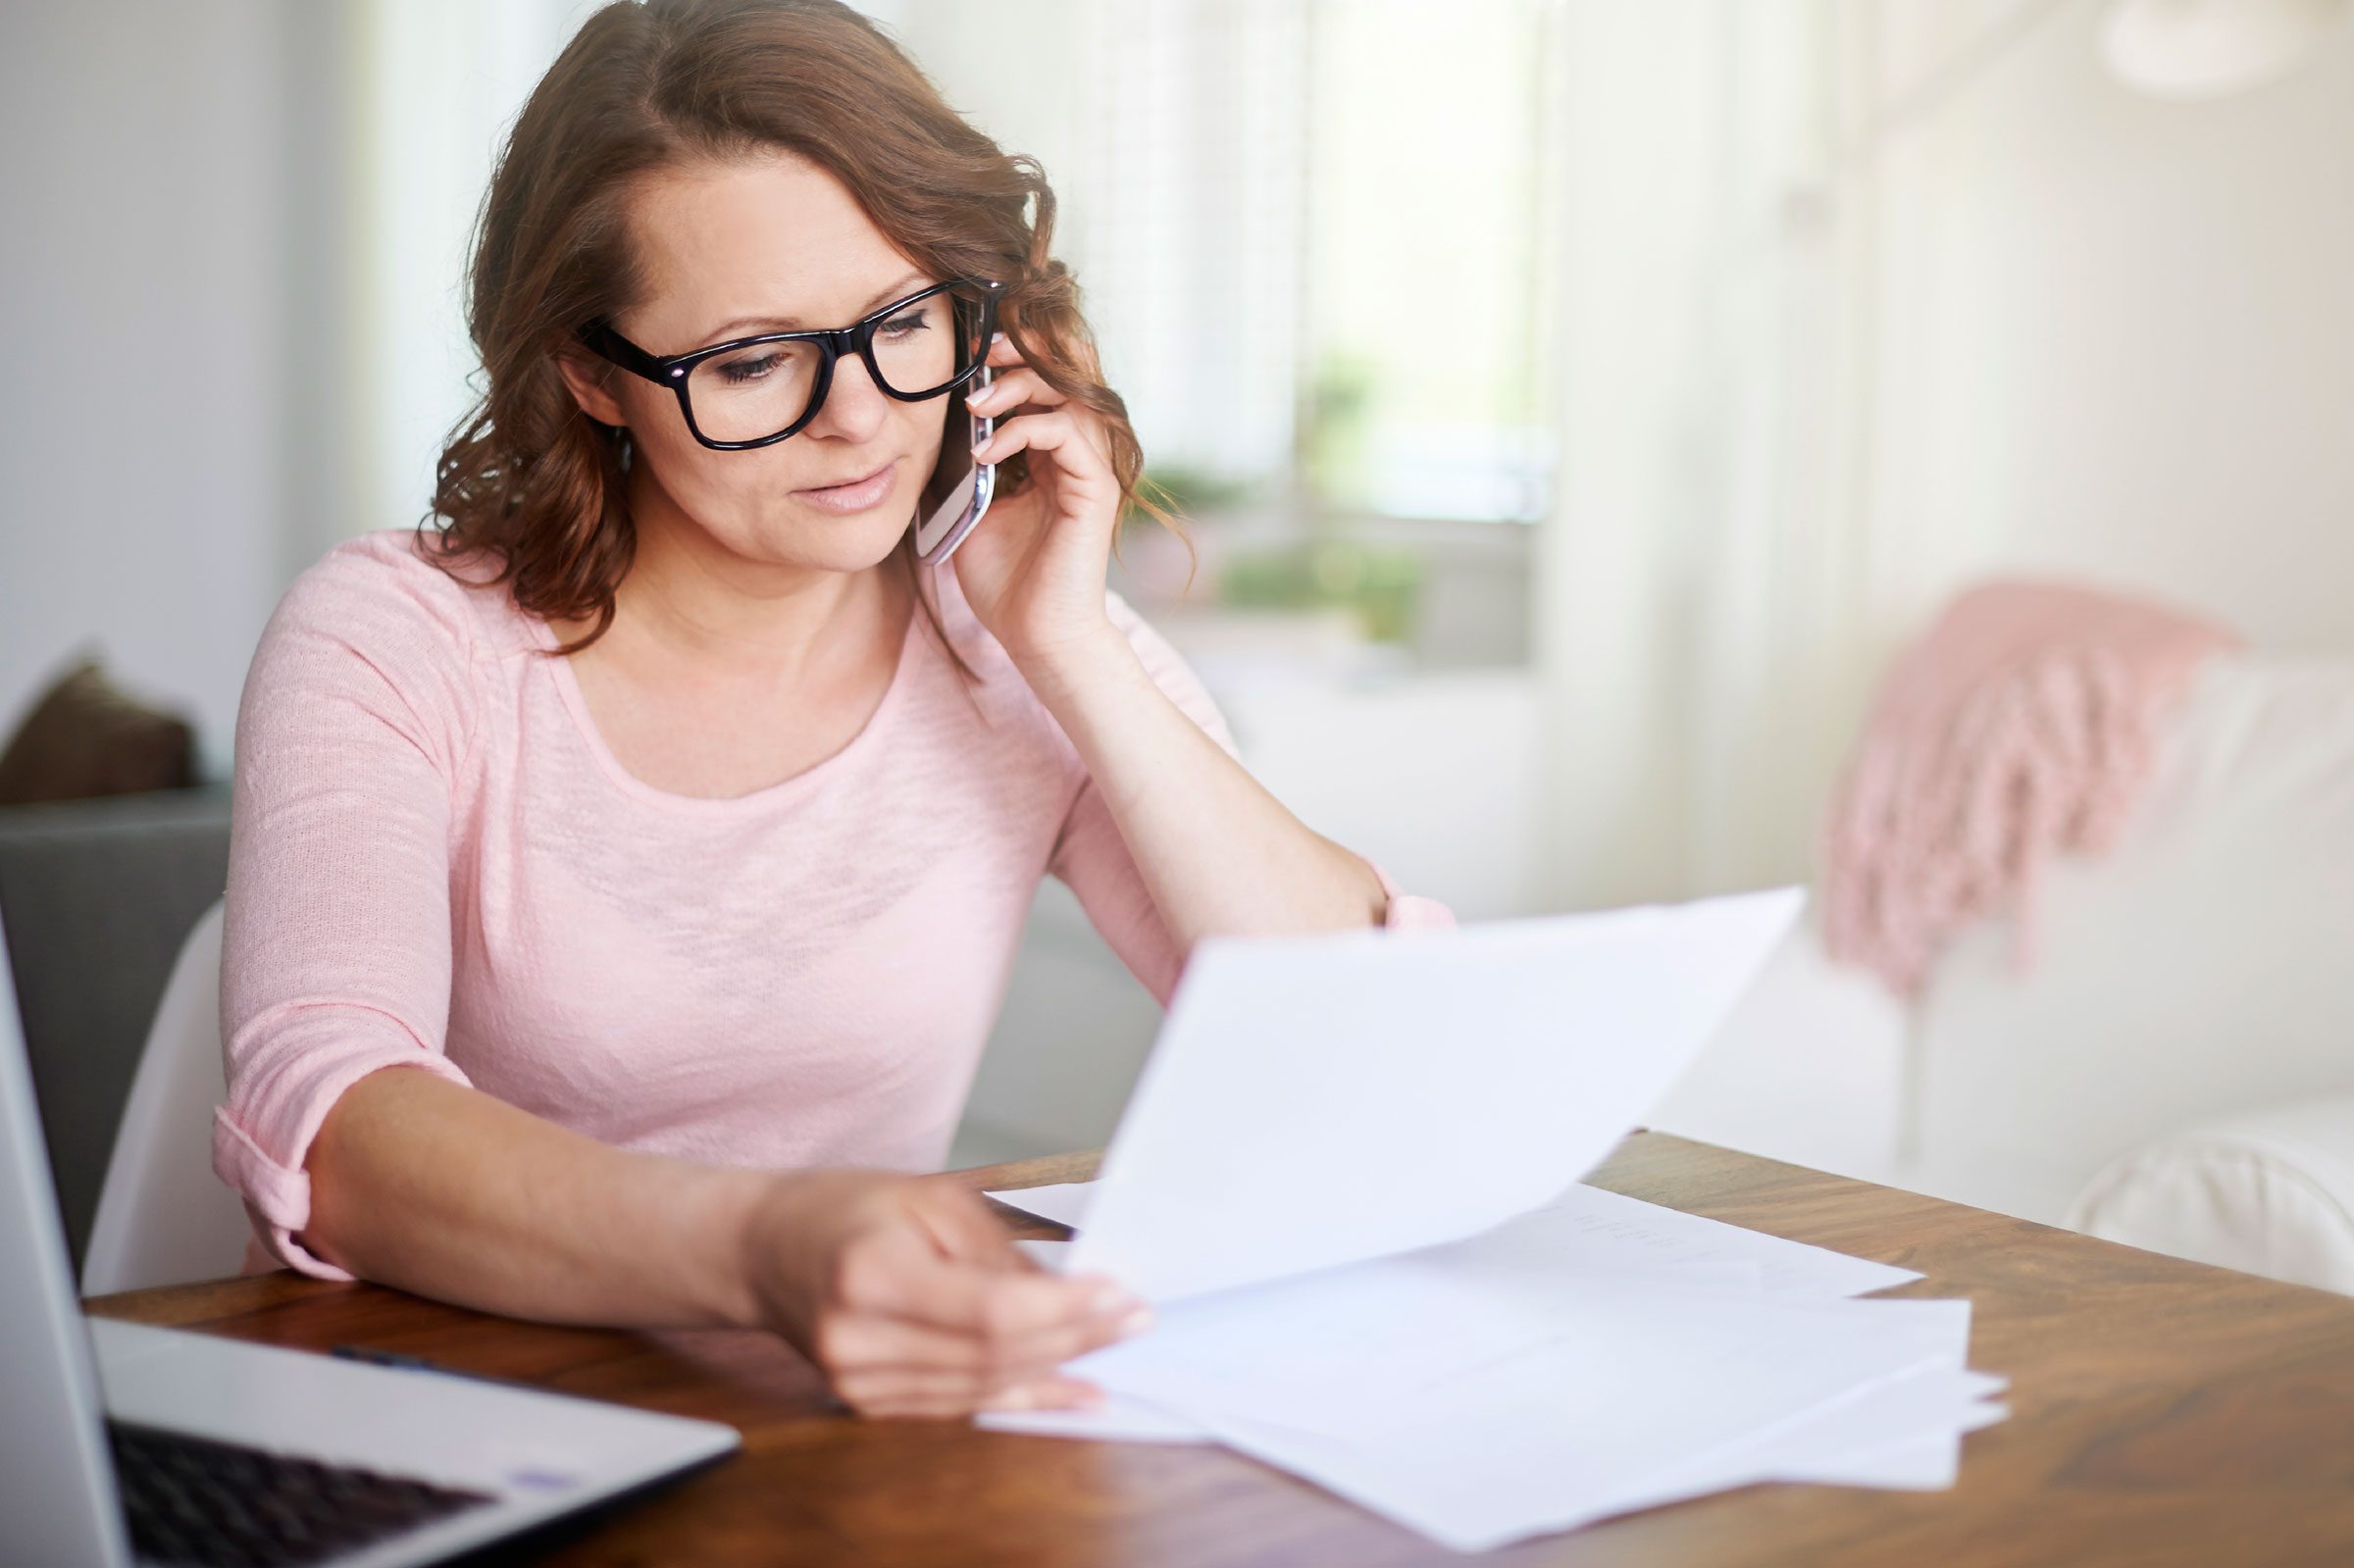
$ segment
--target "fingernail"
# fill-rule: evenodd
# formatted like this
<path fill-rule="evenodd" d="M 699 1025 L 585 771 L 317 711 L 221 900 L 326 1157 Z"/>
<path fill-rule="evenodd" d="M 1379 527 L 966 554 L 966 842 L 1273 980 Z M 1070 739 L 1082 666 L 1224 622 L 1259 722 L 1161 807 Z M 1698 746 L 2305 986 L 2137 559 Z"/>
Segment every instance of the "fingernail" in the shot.
<path fill-rule="evenodd" d="M 1131 1338 L 1144 1332 L 1151 1327 L 1155 1320 L 1152 1311 L 1148 1307 L 1139 1307 L 1122 1318 L 1114 1330 L 1120 1339 Z"/>
<path fill-rule="evenodd" d="M 1131 1311 L 1146 1304 L 1141 1299 L 1115 1281 L 1103 1279 L 1094 1287 L 1089 1302 L 1091 1310 L 1099 1314 L 1108 1314 Z"/>
<path fill-rule="evenodd" d="M 1024 1410 L 1034 1408 L 1039 1400 L 1036 1391 L 1031 1386 L 1018 1386 L 1001 1391 L 986 1401 L 986 1408 L 997 1410 Z"/>
<path fill-rule="evenodd" d="M 993 345 L 1001 345 L 1008 341 L 1007 334 L 1000 329 L 993 333 L 992 341 Z"/>
<path fill-rule="evenodd" d="M 973 444 L 972 449 L 975 456 L 984 456 L 994 443 L 994 436 Z"/>

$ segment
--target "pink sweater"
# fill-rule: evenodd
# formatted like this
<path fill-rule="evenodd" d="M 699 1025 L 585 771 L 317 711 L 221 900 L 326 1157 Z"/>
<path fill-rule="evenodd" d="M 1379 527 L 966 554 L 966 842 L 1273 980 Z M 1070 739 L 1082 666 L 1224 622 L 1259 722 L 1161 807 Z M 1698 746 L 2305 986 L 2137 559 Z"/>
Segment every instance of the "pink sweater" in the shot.
<path fill-rule="evenodd" d="M 657 790 L 626 773 L 598 735 L 567 660 L 538 656 L 556 637 L 502 589 L 460 582 L 416 553 L 409 530 L 386 530 L 338 545 L 293 583 L 261 635 L 239 711 L 221 999 L 228 1094 L 214 1125 L 214 1169 L 243 1196 L 268 1255 L 320 1278 L 350 1278 L 292 1240 L 309 1216 L 305 1151 L 334 1098 L 360 1076 L 391 1064 L 427 1069 L 614 1145 L 723 1165 L 939 1169 L 1002 993 L 1038 881 L 1065 881 L 1121 962 L 1165 1004 L 1184 961 L 1073 746 L 962 599 L 953 570 L 934 574 L 946 632 L 983 679 L 971 693 L 917 613 L 882 706 L 844 749 L 793 778 L 736 799 L 693 798 Z M 1232 754 L 1232 735 L 1202 685 L 1165 640 L 1112 593 L 1106 606 L 1163 691 Z M 1403 893 L 1377 865 L 1390 927 L 1454 923 L 1444 905 Z"/>

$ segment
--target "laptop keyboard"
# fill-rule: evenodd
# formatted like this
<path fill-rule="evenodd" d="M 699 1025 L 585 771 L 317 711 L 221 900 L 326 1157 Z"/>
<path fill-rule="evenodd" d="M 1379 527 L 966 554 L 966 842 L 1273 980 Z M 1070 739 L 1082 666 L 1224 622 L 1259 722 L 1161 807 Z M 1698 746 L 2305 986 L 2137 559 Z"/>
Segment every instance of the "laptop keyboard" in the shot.
<path fill-rule="evenodd" d="M 264 1568 L 314 1563 L 494 1499 L 487 1495 L 353 1467 L 315 1461 L 110 1419 L 108 1429 L 132 1542 L 141 1561 L 203 1568 Z"/>

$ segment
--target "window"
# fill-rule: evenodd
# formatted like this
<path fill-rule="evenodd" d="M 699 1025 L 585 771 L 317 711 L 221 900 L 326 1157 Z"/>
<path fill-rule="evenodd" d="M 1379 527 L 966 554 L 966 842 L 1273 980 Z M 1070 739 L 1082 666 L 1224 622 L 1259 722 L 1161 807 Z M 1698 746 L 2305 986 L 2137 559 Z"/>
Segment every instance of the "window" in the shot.
<path fill-rule="evenodd" d="M 1552 443 L 1543 250 L 1548 177 L 1543 68 L 1549 0 L 1141 0 L 1088 10 L 1093 120 L 1072 150 L 1078 167 L 1048 173 L 1073 188 L 1073 255 L 1113 380 L 1128 398 L 1155 475 L 1198 512 L 1238 504 L 1305 521 L 1391 518 L 1535 522 L 1549 505 Z"/>

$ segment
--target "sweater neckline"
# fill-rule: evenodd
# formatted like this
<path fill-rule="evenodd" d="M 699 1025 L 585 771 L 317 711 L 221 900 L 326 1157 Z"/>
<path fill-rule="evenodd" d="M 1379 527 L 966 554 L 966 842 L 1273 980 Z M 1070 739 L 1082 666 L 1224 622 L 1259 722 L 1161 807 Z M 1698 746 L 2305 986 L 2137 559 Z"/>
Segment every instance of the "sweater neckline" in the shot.
<path fill-rule="evenodd" d="M 649 806 L 684 815 L 726 817 L 752 814 L 788 803 L 815 789 L 875 744 L 878 735 L 905 701 L 917 657 L 914 651 L 923 611 L 920 604 L 911 602 L 892 677 L 883 696 L 860 729 L 836 751 L 792 776 L 742 795 L 722 797 L 685 795 L 653 786 L 630 772 L 610 748 L 590 712 L 570 658 L 553 652 L 561 640 L 544 618 L 528 612 L 523 616 L 533 644 L 546 651 L 555 686 L 578 734 L 603 774 L 623 793 Z"/>

